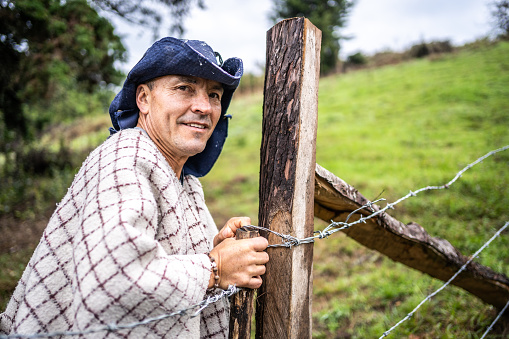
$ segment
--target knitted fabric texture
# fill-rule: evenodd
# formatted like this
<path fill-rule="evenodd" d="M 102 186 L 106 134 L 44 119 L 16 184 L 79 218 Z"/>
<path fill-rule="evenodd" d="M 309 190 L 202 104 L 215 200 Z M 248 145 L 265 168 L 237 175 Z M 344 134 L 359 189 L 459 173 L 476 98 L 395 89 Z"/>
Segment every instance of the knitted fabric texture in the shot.
<path fill-rule="evenodd" d="M 115 134 L 90 154 L 83 164 L 72 185 L 54 213 L 4 313 L 0 315 L 0 334 L 18 333 L 29 334 L 41 332 L 80 330 L 97 327 L 107 324 L 127 324 L 181 309 L 197 303 L 205 298 L 211 271 L 211 263 L 206 253 L 212 249 L 212 241 L 217 229 L 205 204 L 202 188 L 197 178 L 187 175 L 182 185 L 156 146 L 141 130 L 128 129 Z M 90 334 L 89 338 L 224 338 L 228 332 L 227 310 L 224 303 L 220 302 L 205 308 L 200 317 L 181 316 L 169 318 L 133 329 Z"/>

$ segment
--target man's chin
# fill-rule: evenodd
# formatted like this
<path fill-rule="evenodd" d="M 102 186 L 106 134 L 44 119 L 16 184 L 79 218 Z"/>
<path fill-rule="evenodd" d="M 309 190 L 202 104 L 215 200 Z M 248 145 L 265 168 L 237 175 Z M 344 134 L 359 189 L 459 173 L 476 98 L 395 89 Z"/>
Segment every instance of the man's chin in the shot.
<path fill-rule="evenodd" d="M 202 152 L 206 147 L 209 136 L 205 137 L 204 136 L 198 137 L 194 136 L 192 137 L 186 136 L 185 138 L 181 138 L 174 144 L 178 150 L 180 154 L 189 157 L 193 156 Z"/>
<path fill-rule="evenodd" d="M 190 157 L 191 157 L 200 153 L 204 151 L 206 144 L 204 144 L 202 145 L 190 146 L 186 148 L 186 154 Z"/>

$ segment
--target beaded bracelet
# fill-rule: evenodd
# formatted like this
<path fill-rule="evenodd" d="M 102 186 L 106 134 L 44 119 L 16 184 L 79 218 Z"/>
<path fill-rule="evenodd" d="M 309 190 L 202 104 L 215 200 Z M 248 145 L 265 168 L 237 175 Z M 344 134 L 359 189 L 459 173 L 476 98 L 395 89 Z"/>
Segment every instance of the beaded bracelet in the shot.
<path fill-rule="evenodd" d="M 216 263 L 214 258 L 208 253 L 209 258 L 211 262 L 212 270 L 214 273 L 214 287 L 217 288 L 219 287 L 219 281 L 220 277 L 218 271 L 218 267 Z"/>

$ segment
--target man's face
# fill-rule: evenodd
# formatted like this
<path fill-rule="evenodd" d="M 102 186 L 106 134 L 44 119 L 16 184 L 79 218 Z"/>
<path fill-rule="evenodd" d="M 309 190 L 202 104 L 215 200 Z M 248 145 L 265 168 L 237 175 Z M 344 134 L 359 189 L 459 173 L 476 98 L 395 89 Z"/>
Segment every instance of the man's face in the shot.
<path fill-rule="evenodd" d="M 140 114 L 146 114 L 147 131 L 166 156 L 178 162 L 203 151 L 221 115 L 221 98 L 223 94 L 223 86 L 216 81 L 190 76 L 168 75 L 154 80 L 154 85 L 151 90 L 147 85 L 141 85 L 146 92 L 146 99 L 145 103 L 139 101 Z M 137 92 L 140 93 L 140 87 Z"/>

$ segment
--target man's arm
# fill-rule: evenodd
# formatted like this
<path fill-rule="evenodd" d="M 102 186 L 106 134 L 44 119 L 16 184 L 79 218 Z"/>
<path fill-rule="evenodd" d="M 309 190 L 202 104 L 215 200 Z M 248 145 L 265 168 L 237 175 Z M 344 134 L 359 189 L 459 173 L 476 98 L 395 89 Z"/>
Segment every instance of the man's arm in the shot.
<path fill-rule="evenodd" d="M 211 269 L 210 261 L 206 254 L 208 246 L 207 235 L 199 230 L 203 227 L 196 224 L 197 220 L 188 221 L 197 226 L 190 231 L 186 219 L 192 217 L 191 208 L 182 207 L 184 200 L 181 191 L 175 191 L 171 185 L 181 185 L 176 177 L 168 177 L 168 168 L 153 146 L 138 133 L 125 131 L 140 145 L 133 147 L 132 139 L 128 142 L 112 140 L 109 146 L 103 149 L 99 159 L 94 159 L 88 162 L 83 172 L 86 177 L 86 201 L 81 212 L 81 223 L 73 239 L 73 255 L 75 287 L 73 305 L 78 328 L 86 328 L 97 322 L 103 323 L 140 320 L 148 316 L 171 312 L 187 307 L 202 300 L 208 285 Z"/>

